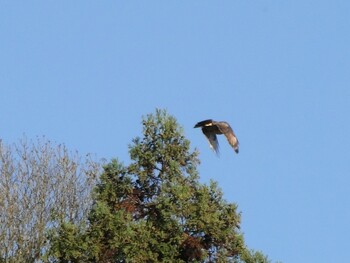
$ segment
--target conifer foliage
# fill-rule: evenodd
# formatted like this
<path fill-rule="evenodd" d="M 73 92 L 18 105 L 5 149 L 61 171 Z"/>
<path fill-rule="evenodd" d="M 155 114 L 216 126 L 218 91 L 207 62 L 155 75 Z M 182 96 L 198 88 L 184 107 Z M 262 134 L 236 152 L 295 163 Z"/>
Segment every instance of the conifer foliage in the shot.
<path fill-rule="evenodd" d="M 258 252 L 251 252 L 246 248 L 240 229 L 240 215 L 235 204 L 226 202 L 220 189 L 214 181 L 207 185 L 200 183 L 197 168 L 199 161 L 197 151 L 191 151 L 189 142 L 185 137 L 175 118 L 169 115 L 163 110 L 158 110 L 153 114 L 148 115 L 142 120 L 143 135 L 134 139 L 129 147 L 131 162 L 126 166 L 116 159 L 106 165 L 94 192 L 94 204 L 85 224 L 62 223 L 58 228 L 50 232 L 51 247 L 48 253 L 48 260 L 55 262 L 242 262 L 268 262 L 265 256 Z"/>

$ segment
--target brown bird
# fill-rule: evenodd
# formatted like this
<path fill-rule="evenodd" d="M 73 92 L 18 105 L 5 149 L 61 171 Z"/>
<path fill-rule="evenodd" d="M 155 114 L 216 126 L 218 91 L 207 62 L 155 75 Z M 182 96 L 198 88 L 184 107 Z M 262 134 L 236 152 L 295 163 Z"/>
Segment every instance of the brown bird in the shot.
<path fill-rule="evenodd" d="M 229 143 L 237 154 L 239 151 L 239 142 L 232 129 L 228 123 L 223 121 L 213 121 L 212 119 L 208 119 L 197 123 L 194 127 L 195 128 L 201 127 L 202 131 L 207 138 L 209 142 L 210 147 L 214 150 L 216 154 L 219 154 L 219 145 L 218 140 L 216 135 L 219 135 L 224 134 L 226 137 Z"/>

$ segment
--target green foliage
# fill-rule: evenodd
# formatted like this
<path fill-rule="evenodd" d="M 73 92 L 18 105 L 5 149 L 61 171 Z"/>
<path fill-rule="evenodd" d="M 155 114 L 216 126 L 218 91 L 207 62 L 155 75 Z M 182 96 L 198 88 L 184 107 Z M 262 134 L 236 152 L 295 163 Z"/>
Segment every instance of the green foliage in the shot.
<path fill-rule="evenodd" d="M 175 119 L 162 110 L 156 110 L 155 114 L 148 115 L 142 120 L 143 130 L 143 137 L 134 139 L 129 149 L 132 162 L 127 167 L 117 160 L 113 160 L 105 166 L 99 182 L 95 189 L 94 196 L 95 203 L 92 208 L 88 219 L 87 226 L 76 226 L 63 223 L 58 230 L 51 235 L 52 246 L 49 255 L 50 261 L 67 262 L 234 262 L 261 263 L 268 262 L 267 258 L 259 253 L 250 252 L 245 246 L 243 238 L 239 229 L 240 221 L 240 215 L 235 204 L 227 203 L 224 199 L 221 191 L 215 182 L 211 181 L 209 185 L 200 184 L 196 168 L 199 163 L 197 151 L 190 152 L 190 143 L 184 136 Z"/>
<path fill-rule="evenodd" d="M 51 251 L 53 252 L 51 256 L 55 258 L 54 262 L 81 262 L 84 258 L 85 252 L 88 248 L 88 244 L 85 239 L 85 236 L 81 234 L 81 229 L 71 223 L 62 223 L 58 231 L 56 232 L 50 231 L 49 238 L 52 240 L 51 245 Z"/>

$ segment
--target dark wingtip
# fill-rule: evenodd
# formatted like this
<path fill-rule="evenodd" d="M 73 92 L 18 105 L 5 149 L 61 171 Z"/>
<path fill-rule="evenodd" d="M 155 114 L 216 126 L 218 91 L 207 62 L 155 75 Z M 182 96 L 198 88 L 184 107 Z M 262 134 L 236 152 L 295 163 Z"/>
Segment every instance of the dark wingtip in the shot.
<path fill-rule="evenodd" d="M 237 155 L 239 152 L 239 148 L 235 148 L 237 149 L 234 149 Z"/>

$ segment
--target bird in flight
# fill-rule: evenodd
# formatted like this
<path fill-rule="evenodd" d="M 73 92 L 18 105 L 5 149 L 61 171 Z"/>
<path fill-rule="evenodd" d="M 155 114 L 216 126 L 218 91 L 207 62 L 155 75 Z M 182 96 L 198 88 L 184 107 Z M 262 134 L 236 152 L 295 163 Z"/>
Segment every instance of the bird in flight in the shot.
<path fill-rule="evenodd" d="M 239 142 L 233 131 L 231 127 L 227 122 L 221 121 L 215 121 L 211 119 L 209 119 L 197 123 L 193 128 L 197 128 L 201 127 L 202 131 L 208 140 L 211 148 L 217 154 L 219 154 L 219 143 L 216 135 L 219 135 L 224 134 L 226 137 L 229 143 L 237 154 L 239 151 Z"/>

